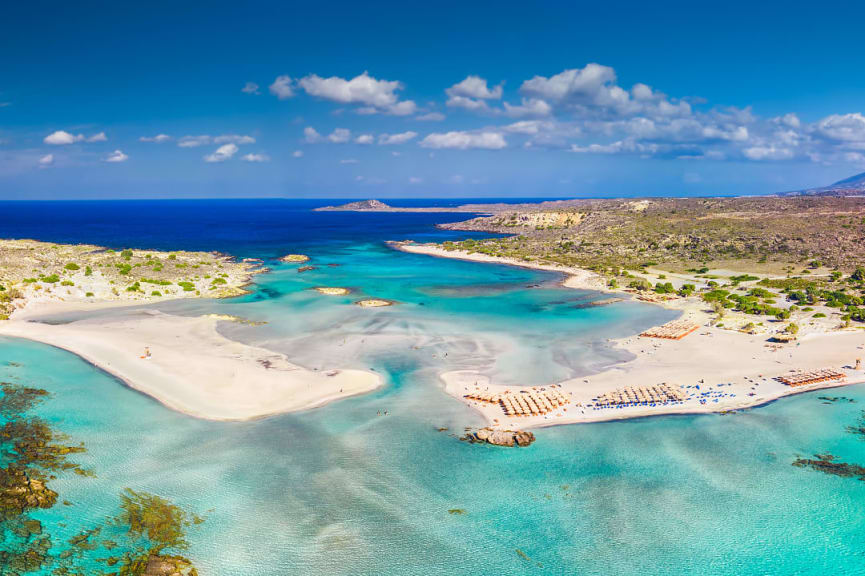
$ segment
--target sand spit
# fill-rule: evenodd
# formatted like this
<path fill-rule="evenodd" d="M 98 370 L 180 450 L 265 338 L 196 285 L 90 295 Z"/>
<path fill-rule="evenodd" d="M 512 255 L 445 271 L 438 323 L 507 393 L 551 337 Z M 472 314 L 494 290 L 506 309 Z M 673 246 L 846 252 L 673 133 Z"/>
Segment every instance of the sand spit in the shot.
<path fill-rule="evenodd" d="M 368 308 L 383 307 L 391 306 L 395 303 L 393 301 L 382 299 L 363 299 L 365 300 L 360 300 L 355 303 L 359 306 L 364 308 Z"/>
<path fill-rule="evenodd" d="M 148 310 L 144 314 L 83 320 L 59 325 L 52 325 L 16 318 L 0 323 L 0 335 L 25 338 L 68 350 L 123 381 L 132 388 L 149 395 L 171 408 L 192 416 L 214 420 L 247 420 L 275 414 L 318 407 L 334 400 L 371 391 L 382 384 L 380 376 L 363 370 L 314 371 L 292 364 L 284 355 L 228 339 L 217 332 L 218 319 L 213 317 L 181 317 Z M 52 312 L 63 312 L 55 305 Z"/>

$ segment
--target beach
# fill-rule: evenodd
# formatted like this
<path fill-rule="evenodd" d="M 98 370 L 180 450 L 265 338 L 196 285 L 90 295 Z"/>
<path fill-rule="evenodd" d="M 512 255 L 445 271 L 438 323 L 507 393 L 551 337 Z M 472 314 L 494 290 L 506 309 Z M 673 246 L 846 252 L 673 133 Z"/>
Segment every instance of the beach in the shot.
<path fill-rule="evenodd" d="M 524 391 L 541 391 L 544 387 L 499 386 L 482 373 L 470 370 L 449 371 L 440 375 L 446 392 L 464 401 L 495 427 L 524 429 L 571 423 L 594 422 L 668 414 L 723 412 L 761 405 L 789 395 L 826 388 L 865 383 L 865 370 L 854 370 L 856 359 L 865 359 L 865 333 L 861 330 L 832 330 L 828 322 L 817 322 L 795 341 L 784 344 L 770 344 L 766 333 L 750 334 L 708 325 L 712 315 L 696 299 L 654 300 L 650 303 L 683 312 L 680 320 L 698 327 L 695 331 L 679 340 L 634 336 L 614 340 L 609 343 L 634 355 L 632 359 L 603 372 L 549 384 L 565 394 L 570 404 L 545 414 L 525 416 L 507 416 L 500 405 L 465 397 L 476 393 L 495 394 Z M 423 244 L 391 243 L 391 247 L 406 252 L 485 263 L 502 264 L 565 273 L 564 287 L 578 289 L 623 293 L 609 288 L 601 276 L 584 269 L 528 262 Z M 627 388 L 658 385 L 663 383 L 682 388 L 688 399 L 664 404 L 596 407 L 593 400 L 602 394 Z M 774 379 L 796 371 L 820 370 L 826 368 L 838 369 L 847 376 L 842 380 L 790 387 Z"/>
<path fill-rule="evenodd" d="M 105 307 L 77 303 L 53 302 L 43 307 L 31 305 L 0 324 L 0 335 L 30 339 L 70 351 L 122 381 L 132 388 L 148 395 L 170 408 L 191 416 L 212 420 L 247 420 L 275 414 L 319 407 L 334 400 L 371 391 L 382 385 L 381 377 L 371 372 L 353 369 L 313 371 L 291 363 L 284 355 L 228 339 L 217 331 L 218 318 L 175 316 L 144 308 L 138 308 L 126 315 L 98 317 L 61 324 L 48 324 L 35 321 L 40 315 L 93 310 Z"/>

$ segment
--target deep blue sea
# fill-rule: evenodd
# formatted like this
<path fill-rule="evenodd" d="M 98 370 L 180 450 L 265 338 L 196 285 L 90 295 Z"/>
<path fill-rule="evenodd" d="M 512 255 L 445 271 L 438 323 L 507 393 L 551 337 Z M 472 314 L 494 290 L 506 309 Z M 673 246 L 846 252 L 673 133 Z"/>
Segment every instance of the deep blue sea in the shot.
<path fill-rule="evenodd" d="M 865 483 L 790 466 L 795 457 L 830 451 L 841 460 L 865 465 L 865 442 L 847 431 L 865 408 L 865 389 L 851 386 L 842 392 L 853 402 L 824 402 L 824 393 L 805 394 L 732 415 L 673 416 L 537 430 L 538 442 L 525 449 L 505 449 L 462 443 L 455 436 L 481 420 L 465 406 L 443 392 L 438 373 L 457 368 L 478 368 L 502 383 L 537 384 L 589 373 L 626 359 L 605 342 L 671 318 L 669 311 L 634 302 L 591 308 L 581 306 L 599 294 L 561 288 L 558 274 L 412 255 L 390 250 L 383 241 L 409 239 L 437 241 L 466 235 L 435 229 L 435 223 L 462 220 L 468 215 L 314 212 L 310 208 L 339 201 L 228 200 L 218 201 L 0 202 L 0 237 L 138 248 L 208 250 L 265 259 L 273 271 L 257 277 L 251 293 L 233 300 L 169 302 L 159 308 L 177 314 L 227 313 L 269 322 L 262 326 L 231 325 L 220 327 L 227 336 L 286 353 L 295 362 L 310 367 L 360 367 L 378 370 L 387 380 L 383 389 L 314 410 L 242 423 L 207 422 L 175 413 L 67 352 L 21 340 L 0 338 L 0 380 L 36 385 L 54 393 L 38 413 L 89 450 L 79 459 L 96 471 L 95 479 L 63 474 L 52 486 L 73 506 L 57 506 L 39 516 L 58 542 L 117 510 L 117 496 L 124 486 L 159 494 L 207 517 L 191 534 L 188 554 L 203 575 L 234 576 L 333 575 L 476 575 L 865 574 Z M 361 310 L 348 298 L 322 298 L 308 288 L 319 285 L 349 286 L 360 294 L 397 300 L 397 307 Z M 334 263 L 303 274 L 274 259 L 291 251 L 309 254 L 315 263 Z"/>

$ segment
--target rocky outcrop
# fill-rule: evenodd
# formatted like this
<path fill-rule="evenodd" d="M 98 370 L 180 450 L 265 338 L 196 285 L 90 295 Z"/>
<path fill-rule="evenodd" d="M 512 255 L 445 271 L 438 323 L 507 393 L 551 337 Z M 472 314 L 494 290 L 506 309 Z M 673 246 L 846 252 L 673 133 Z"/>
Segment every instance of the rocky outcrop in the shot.
<path fill-rule="evenodd" d="M 374 199 L 367 200 L 353 202 L 338 206 L 327 206 L 315 209 L 318 211 L 375 211 L 390 210 L 391 206 Z"/>
<path fill-rule="evenodd" d="M 525 431 L 503 430 L 486 427 L 473 432 L 469 432 L 460 439 L 473 443 L 485 443 L 499 446 L 514 447 L 514 446 L 525 447 L 536 441 L 533 432 Z"/>

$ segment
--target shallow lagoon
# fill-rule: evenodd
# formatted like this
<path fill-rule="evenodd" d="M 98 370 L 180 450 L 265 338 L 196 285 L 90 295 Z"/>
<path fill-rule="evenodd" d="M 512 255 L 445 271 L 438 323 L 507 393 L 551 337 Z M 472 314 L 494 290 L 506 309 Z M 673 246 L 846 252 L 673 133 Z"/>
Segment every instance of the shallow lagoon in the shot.
<path fill-rule="evenodd" d="M 581 302 L 599 295 L 559 288 L 556 274 L 436 259 L 390 251 L 380 241 L 419 232 L 431 239 L 443 235 L 429 226 L 442 215 L 391 221 L 388 228 L 352 238 L 329 238 L 328 229 L 346 221 L 304 211 L 295 227 L 320 215 L 315 237 L 268 239 L 266 247 L 238 242 L 238 255 L 272 257 L 291 251 L 309 252 L 320 269 L 300 274 L 290 265 L 275 265 L 273 273 L 258 278 L 254 293 L 232 301 L 171 303 L 162 308 L 177 313 L 222 312 L 270 322 L 266 326 L 223 325 L 227 335 L 282 350 L 307 367 L 361 366 L 385 373 L 387 385 L 374 393 L 307 412 L 245 423 L 212 423 L 184 417 L 131 390 L 72 355 L 37 343 L 0 339 L 0 377 L 47 388 L 55 396 L 38 410 L 62 431 L 85 442 L 96 478 L 63 477 L 54 487 L 75 506 L 58 506 L 43 515 L 55 535 L 115 512 L 117 494 L 125 486 L 157 493 L 208 517 L 191 535 L 191 556 L 204 574 L 228 575 L 339 574 L 768 574 L 861 574 L 865 551 L 865 483 L 790 466 L 796 456 L 828 451 L 849 462 L 865 463 L 865 442 L 845 431 L 865 407 L 865 390 L 860 386 L 827 393 L 854 398 L 857 402 L 822 403 L 827 392 L 802 395 L 738 414 L 667 417 L 539 430 L 531 448 L 509 450 L 463 443 L 451 436 L 480 421 L 467 407 L 442 393 L 436 374 L 443 369 L 481 365 L 498 380 L 536 384 L 592 371 L 623 358 L 603 342 L 668 318 L 669 312 L 632 302 L 597 308 L 579 308 Z M 361 294 L 398 300 L 392 308 L 364 310 L 352 304 Z M 357 291 L 348 297 L 324 297 L 309 289 L 318 285 L 350 286 Z"/>

